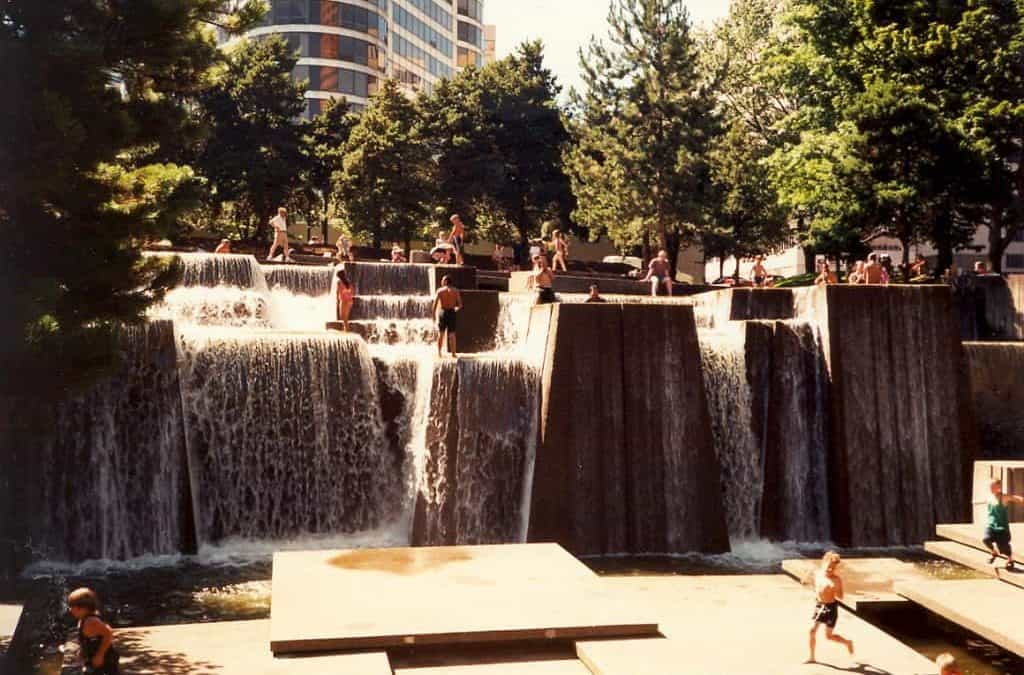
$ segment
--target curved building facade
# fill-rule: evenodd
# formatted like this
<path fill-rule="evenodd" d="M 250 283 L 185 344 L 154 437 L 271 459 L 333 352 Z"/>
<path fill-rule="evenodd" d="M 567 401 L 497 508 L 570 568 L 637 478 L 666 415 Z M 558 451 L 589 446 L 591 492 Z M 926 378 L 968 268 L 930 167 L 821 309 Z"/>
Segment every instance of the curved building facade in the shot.
<path fill-rule="evenodd" d="M 296 80 L 307 81 L 307 117 L 319 114 L 325 100 L 345 96 L 355 109 L 363 108 L 385 77 L 395 78 L 409 94 L 431 89 L 438 80 L 451 76 L 463 66 L 484 64 L 483 0 L 270 0 L 268 13 L 261 26 L 247 33 L 252 38 L 275 34 L 283 37 L 298 51 L 300 58 L 293 74 Z"/>

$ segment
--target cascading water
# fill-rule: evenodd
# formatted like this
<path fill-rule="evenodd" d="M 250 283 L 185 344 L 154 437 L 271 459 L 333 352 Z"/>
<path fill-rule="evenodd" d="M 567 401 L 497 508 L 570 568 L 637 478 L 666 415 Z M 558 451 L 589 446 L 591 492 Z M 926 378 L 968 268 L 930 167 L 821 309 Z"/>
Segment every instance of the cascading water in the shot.
<path fill-rule="evenodd" d="M 207 287 L 230 286 L 263 290 L 267 288 L 263 273 L 259 264 L 252 255 L 196 253 L 146 253 L 143 255 L 167 259 L 176 259 L 182 270 L 181 285 L 186 287 L 197 286 Z"/>
<path fill-rule="evenodd" d="M 343 265 L 350 279 L 355 286 L 359 295 L 393 295 L 402 296 L 430 294 L 430 275 L 432 266 L 424 264 L 398 263 L 382 264 L 348 263 Z"/>
<path fill-rule="evenodd" d="M 233 331 L 203 329 L 183 331 L 180 337 L 182 393 L 186 422 L 190 469 L 201 541 L 215 541 L 228 537 L 288 537 L 301 534 L 350 532 L 372 528 L 397 515 L 394 508 L 400 501 L 401 459 L 390 452 L 379 407 L 376 369 L 364 344 L 358 338 L 340 334 L 241 333 Z"/>
<path fill-rule="evenodd" d="M 263 271 L 267 285 L 271 290 L 282 289 L 294 294 L 300 294 L 317 297 L 328 294 L 331 288 L 334 271 L 334 267 L 324 266 L 294 265 L 276 265 L 265 267 Z"/>
<path fill-rule="evenodd" d="M 713 442 L 721 467 L 723 495 L 730 537 L 736 539 L 748 539 L 759 535 L 760 506 L 763 483 L 762 462 L 762 446 L 753 426 L 753 396 L 748 378 L 745 345 L 745 337 L 742 324 L 717 331 L 699 330 L 703 371 L 712 428 Z"/>

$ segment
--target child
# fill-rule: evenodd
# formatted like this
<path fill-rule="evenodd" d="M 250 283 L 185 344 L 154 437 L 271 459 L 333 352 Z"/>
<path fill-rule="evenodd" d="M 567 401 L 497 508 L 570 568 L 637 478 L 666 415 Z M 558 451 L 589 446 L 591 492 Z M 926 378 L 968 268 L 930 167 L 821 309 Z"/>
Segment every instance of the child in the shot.
<path fill-rule="evenodd" d="M 98 599 L 93 590 L 86 588 L 78 588 L 68 596 L 69 613 L 78 621 L 78 637 L 85 665 L 83 673 L 90 675 L 119 675 L 119 656 L 113 646 L 113 633 L 109 625 L 100 619 L 98 612 Z"/>
<path fill-rule="evenodd" d="M 996 479 L 991 481 L 990 486 L 991 494 L 987 503 L 987 524 L 982 542 L 993 552 L 988 562 L 992 565 L 1002 552 L 1007 558 L 1006 569 L 1011 571 L 1015 569 L 1011 543 L 1011 533 L 1009 522 L 1008 503 L 1024 504 L 1024 497 L 1004 494 L 1001 480 Z"/>
<path fill-rule="evenodd" d="M 824 554 L 820 568 L 815 573 L 814 580 L 816 597 L 817 601 L 812 619 L 809 637 L 809 648 L 810 656 L 807 663 L 815 663 L 815 653 L 816 635 L 819 624 L 824 624 L 826 628 L 825 635 L 828 640 L 844 644 L 852 657 L 854 650 L 853 641 L 845 638 L 833 632 L 838 618 L 838 600 L 843 599 L 843 583 L 836 570 L 840 562 L 840 555 L 832 550 Z"/>
<path fill-rule="evenodd" d="M 942 653 L 936 659 L 936 665 L 938 668 L 938 675 L 963 675 L 954 657 L 949 653 Z"/>

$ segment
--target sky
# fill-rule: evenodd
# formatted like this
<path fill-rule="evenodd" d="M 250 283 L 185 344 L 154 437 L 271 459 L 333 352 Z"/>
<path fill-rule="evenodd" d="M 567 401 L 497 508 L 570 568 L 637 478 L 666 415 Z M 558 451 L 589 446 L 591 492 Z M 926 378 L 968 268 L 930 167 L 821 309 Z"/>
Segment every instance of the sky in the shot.
<path fill-rule="evenodd" d="M 541 39 L 544 43 L 547 66 L 553 70 L 566 92 L 569 86 L 580 87 L 580 82 L 577 52 L 596 34 L 603 37 L 607 34 L 607 22 L 608 0 L 484 0 L 484 21 L 497 26 L 497 43 L 496 50 L 498 58 L 508 55 L 518 44 L 528 39 Z M 729 0 L 688 0 L 686 4 L 695 22 L 708 24 L 727 14 Z"/>

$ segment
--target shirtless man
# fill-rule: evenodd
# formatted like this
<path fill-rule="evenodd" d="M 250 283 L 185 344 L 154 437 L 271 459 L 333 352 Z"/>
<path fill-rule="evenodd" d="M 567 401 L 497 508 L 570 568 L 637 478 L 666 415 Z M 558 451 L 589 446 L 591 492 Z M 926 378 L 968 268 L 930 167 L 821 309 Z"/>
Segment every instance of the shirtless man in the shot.
<path fill-rule="evenodd" d="M 214 253 L 219 254 L 229 254 L 232 252 L 231 247 L 231 243 L 229 239 L 222 239 L 219 244 L 215 249 Z"/>
<path fill-rule="evenodd" d="M 450 219 L 453 227 L 447 241 L 454 247 L 456 260 L 456 264 L 463 265 L 463 259 L 462 255 L 463 243 L 465 232 L 464 225 L 459 214 L 453 214 Z"/>
<path fill-rule="evenodd" d="M 878 256 L 875 252 L 868 255 L 868 261 L 864 268 L 864 283 L 871 285 L 882 285 L 884 280 L 884 270 L 878 259 Z"/>
<path fill-rule="evenodd" d="M 809 658 L 807 663 L 815 663 L 815 654 L 816 636 L 819 625 L 824 623 L 826 639 L 845 645 L 850 655 L 854 653 L 853 642 L 833 632 L 838 616 L 838 600 L 843 599 L 843 582 L 836 569 L 840 563 L 840 555 L 832 550 L 824 554 L 820 568 L 815 573 L 814 579 L 816 598 L 816 603 L 809 635 Z"/>
<path fill-rule="evenodd" d="M 764 287 L 767 277 L 767 272 L 763 262 L 765 257 L 758 255 L 755 260 L 755 264 L 751 270 L 752 281 L 755 287 Z"/>
<path fill-rule="evenodd" d="M 441 286 L 436 293 L 432 311 L 434 316 L 438 318 L 438 340 L 437 345 L 439 358 L 443 356 L 442 351 L 446 335 L 450 355 L 453 357 L 457 356 L 456 349 L 456 323 L 457 313 L 463 306 L 461 295 L 458 290 L 450 286 L 450 278 L 446 275 L 441 278 Z M 439 306 L 441 310 L 439 317 L 438 312 Z"/>
<path fill-rule="evenodd" d="M 672 276 L 669 262 L 666 250 L 660 250 L 655 258 L 650 261 L 649 267 L 646 275 L 640 282 L 645 282 L 650 281 L 651 287 L 651 296 L 657 296 L 659 288 L 663 283 L 666 286 L 669 297 L 673 295 L 672 288 Z"/>
<path fill-rule="evenodd" d="M 285 207 L 279 207 L 277 215 L 269 221 L 274 231 L 274 240 L 267 255 L 268 260 L 272 258 L 276 248 L 281 247 L 285 262 L 292 262 L 289 255 L 287 233 L 287 213 Z"/>
<path fill-rule="evenodd" d="M 820 272 L 815 281 L 815 285 L 828 285 L 837 283 L 837 277 L 830 269 L 829 263 L 826 261 L 822 261 L 820 265 Z"/>
<path fill-rule="evenodd" d="M 549 267 L 546 256 L 541 253 L 533 257 L 534 271 L 527 279 L 527 287 L 537 291 L 536 304 L 549 304 L 555 302 L 556 298 L 553 289 L 553 282 L 554 278 L 553 273 Z"/>

